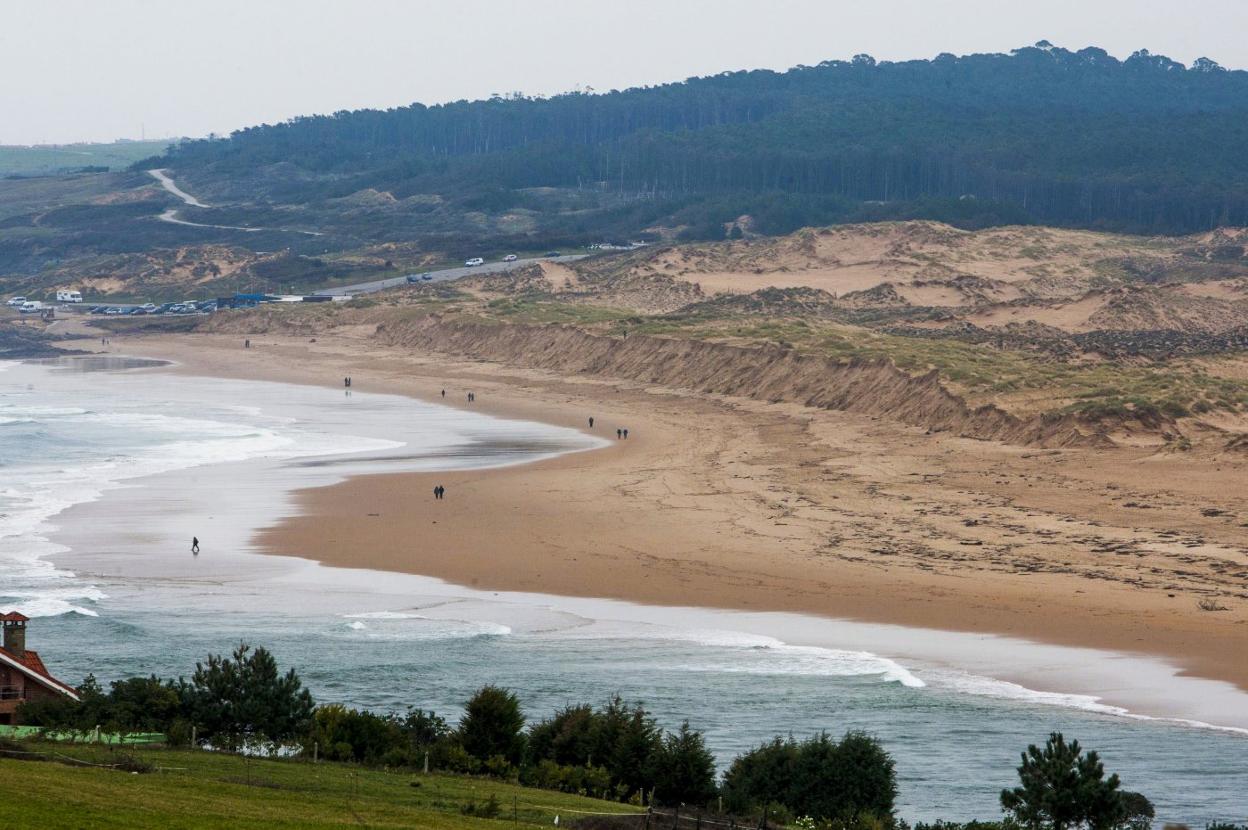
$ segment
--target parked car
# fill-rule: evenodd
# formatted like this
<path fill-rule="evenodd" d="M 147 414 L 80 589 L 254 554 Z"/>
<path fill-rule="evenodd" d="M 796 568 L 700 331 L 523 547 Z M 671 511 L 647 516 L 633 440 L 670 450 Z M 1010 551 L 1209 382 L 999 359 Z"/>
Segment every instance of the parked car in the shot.
<path fill-rule="evenodd" d="M 20 307 L 27 302 L 26 298 L 23 296 L 15 296 L 7 301 L 6 305 L 12 307 Z"/>
<path fill-rule="evenodd" d="M 472 267 L 479 266 L 484 264 L 484 259 L 480 257 L 475 257 L 467 260 L 463 263 L 467 267 Z"/>
<path fill-rule="evenodd" d="M 89 309 L 89 314 L 101 314 L 105 313 L 108 307 L 106 306 L 94 306 Z"/>
<path fill-rule="evenodd" d="M 507 254 L 503 259 L 504 262 L 514 262 L 518 259 L 517 255 L 513 254 Z"/>
<path fill-rule="evenodd" d="M 433 274 L 428 272 L 421 274 L 421 280 L 426 281 L 433 281 Z"/>
<path fill-rule="evenodd" d="M 105 309 L 104 314 L 110 316 L 115 315 L 119 315 L 124 313 L 120 307 L 112 306 Z"/>
<path fill-rule="evenodd" d="M 562 256 L 559 251 L 548 251 L 544 256 L 549 258 Z"/>
<path fill-rule="evenodd" d="M 137 306 L 129 309 L 125 313 L 129 315 L 145 315 L 149 313 L 145 307 L 141 306 Z"/>
<path fill-rule="evenodd" d="M 43 303 L 39 301 L 25 301 L 19 308 L 19 312 L 23 314 L 36 313 L 43 311 Z"/>

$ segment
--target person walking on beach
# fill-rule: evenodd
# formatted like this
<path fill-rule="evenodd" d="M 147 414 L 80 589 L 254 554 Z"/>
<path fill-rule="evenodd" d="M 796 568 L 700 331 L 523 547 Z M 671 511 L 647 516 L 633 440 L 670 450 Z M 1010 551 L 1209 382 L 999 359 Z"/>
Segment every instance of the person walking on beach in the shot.
<path fill-rule="evenodd" d="M 444 398 L 446 397 L 446 391 L 447 390 L 443 389 L 441 391 L 441 397 Z"/>
<path fill-rule="evenodd" d="M 622 430 L 618 428 L 617 429 L 617 440 L 621 439 L 622 437 Z"/>
<path fill-rule="evenodd" d="M 200 550 L 199 541 L 197 537 L 193 536 L 191 550 L 193 556 L 198 556 Z"/>
<path fill-rule="evenodd" d="M 250 347 L 250 341 L 249 339 L 245 339 L 244 348 L 249 349 Z"/>
<path fill-rule="evenodd" d="M 594 425 L 594 417 L 590 416 L 588 419 L 588 424 L 590 429 L 591 428 L 592 429 Z"/>
<path fill-rule="evenodd" d="M 624 427 L 623 432 L 623 438 L 626 439 L 628 438 L 628 429 Z"/>

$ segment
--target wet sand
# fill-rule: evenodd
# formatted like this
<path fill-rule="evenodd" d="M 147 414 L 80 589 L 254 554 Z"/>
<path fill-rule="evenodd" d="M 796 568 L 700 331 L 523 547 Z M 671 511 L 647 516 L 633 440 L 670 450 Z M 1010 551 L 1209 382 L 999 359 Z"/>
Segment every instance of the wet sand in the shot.
<path fill-rule="evenodd" d="M 1163 656 L 1186 672 L 1248 688 L 1248 551 L 1244 549 L 1248 465 L 1240 458 L 1159 454 L 1149 449 L 1039 451 L 937 434 L 879 419 L 713 396 L 406 353 L 380 347 L 359 331 L 315 339 L 253 335 L 250 351 L 233 335 L 114 337 L 111 351 L 175 359 L 183 372 L 339 386 L 351 374 L 354 389 L 404 394 L 464 406 L 472 389 L 477 411 L 587 429 L 589 415 L 611 447 L 506 469 L 455 473 L 363 476 L 298 494 L 301 514 L 261 533 L 259 541 L 269 552 L 311 558 L 331 565 L 424 574 L 483 589 L 622 599 L 647 604 L 784 611 L 944 630 L 1001 634 L 1044 642 Z M 1201 611 L 1196 603 L 1212 597 L 1228 611 Z M 429 494 L 435 481 L 447 487 L 447 499 L 435 502 Z M 631 437 L 617 442 L 614 430 L 627 426 Z"/>

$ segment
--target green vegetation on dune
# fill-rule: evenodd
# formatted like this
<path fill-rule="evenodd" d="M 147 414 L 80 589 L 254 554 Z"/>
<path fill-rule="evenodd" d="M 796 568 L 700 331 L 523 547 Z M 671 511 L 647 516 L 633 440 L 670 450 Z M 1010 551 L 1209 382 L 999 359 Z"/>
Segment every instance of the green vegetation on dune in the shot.
<path fill-rule="evenodd" d="M 432 828 L 500 827 L 500 822 L 486 817 L 497 809 L 497 816 L 527 826 L 552 826 L 555 814 L 567 819 L 589 813 L 628 814 L 638 808 L 556 792 L 534 790 L 490 778 L 388 771 L 338 763 L 259 759 L 221 753 L 184 750 L 126 750 L 124 755 L 93 747 L 35 744 L 23 745 L 26 751 L 55 752 L 95 764 L 113 764 L 130 757 L 153 767 L 153 772 L 135 775 L 118 769 L 0 759 L 0 776 L 7 794 L 21 793 L 21 798 L 4 796 L 0 813 L 6 826 L 153 828 L 283 827 L 312 828 L 352 826 Z"/>
<path fill-rule="evenodd" d="M 1043 352 L 994 347 L 952 339 L 909 337 L 813 319 L 793 318 L 718 318 L 677 314 L 649 316 L 605 307 L 520 297 L 495 300 L 486 307 L 486 317 L 508 322 L 574 324 L 611 335 L 633 334 L 706 340 L 743 345 L 782 344 L 803 353 L 839 360 L 882 358 L 915 375 L 935 370 L 944 382 L 974 405 L 994 401 L 1011 410 L 1034 412 L 1077 412 L 1095 418 L 1157 413 L 1173 417 L 1216 410 L 1239 411 L 1248 406 L 1248 389 L 1240 382 L 1212 375 L 1192 361 L 1150 362 L 1076 362 L 1060 360 Z"/>

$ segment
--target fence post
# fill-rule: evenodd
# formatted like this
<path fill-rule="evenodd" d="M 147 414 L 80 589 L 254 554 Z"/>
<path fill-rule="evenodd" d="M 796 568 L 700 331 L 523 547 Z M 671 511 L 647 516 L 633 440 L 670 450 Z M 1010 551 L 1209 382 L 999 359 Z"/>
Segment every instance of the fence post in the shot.
<path fill-rule="evenodd" d="M 314 764 L 319 762 L 319 741 L 314 741 Z"/>
<path fill-rule="evenodd" d="M 429 754 L 427 750 L 424 754 L 423 772 L 426 776 L 429 772 Z"/>

